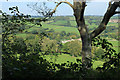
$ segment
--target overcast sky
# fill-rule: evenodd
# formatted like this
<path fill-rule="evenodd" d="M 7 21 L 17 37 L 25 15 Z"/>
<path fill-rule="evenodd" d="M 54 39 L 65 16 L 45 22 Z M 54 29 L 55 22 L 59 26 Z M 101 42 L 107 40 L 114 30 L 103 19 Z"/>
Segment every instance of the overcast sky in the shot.
<path fill-rule="evenodd" d="M 46 0 L 19 0 L 19 3 L 18 0 L 9 0 L 7 3 L 6 0 L 0 0 L 0 9 L 4 10 L 3 11 L 8 13 L 9 12 L 8 8 L 9 10 L 9 7 L 18 6 L 20 11 L 21 12 L 25 14 L 36 15 L 38 14 L 36 13 L 27 6 L 27 4 L 34 4 L 35 1 L 37 2 L 37 1 L 41 2 L 45 2 Z M 85 10 L 85 15 L 103 15 L 105 12 L 108 6 L 108 4 L 109 0 L 91 0 L 93 1 L 89 1 L 87 4 L 87 6 Z M 70 6 L 66 4 L 61 4 L 57 9 L 57 11 L 54 15 L 56 16 L 61 15 L 73 15 L 73 12 Z M 49 8 L 52 9 L 54 8 L 56 4 L 55 5 L 53 1 L 54 1 L 56 0 L 51 0 L 48 2 L 46 2 Z M 68 0 L 71 2 L 72 4 L 72 0 Z"/>

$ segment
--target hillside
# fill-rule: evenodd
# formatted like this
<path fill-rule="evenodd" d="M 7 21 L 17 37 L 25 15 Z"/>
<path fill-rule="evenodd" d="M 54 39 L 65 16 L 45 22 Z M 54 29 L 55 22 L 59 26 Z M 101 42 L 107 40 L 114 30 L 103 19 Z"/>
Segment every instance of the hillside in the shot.
<path fill-rule="evenodd" d="M 57 32 L 59 32 L 64 31 L 68 33 L 68 32 L 72 33 L 70 32 L 75 33 L 78 35 L 79 35 L 79 33 L 76 27 L 77 25 L 75 21 L 75 18 L 72 16 L 56 16 L 58 17 L 54 17 L 48 21 L 44 23 L 42 23 L 42 27 L 45 28 L 47 28 L 55 30 Z M 112 17 L 107 26 L 107 29 L 100 35 L 102 36 L 106 38 L 106 37 L 116 39 L 118 39 L 118 36 L 115 34 L 118 34 L 118 24 L 116 24 L 116 20 L 119 18 L 117 16 L 113 16 L 115 17 Z M 89 27 L 90 32 L 94 30 L 100 23 L 102 18 L 102 16 L 85 16 L 87 26 Z"/>
<path fill-rule="evenodd" d="M 67 41 L 71 41 L 73 39 L 78 39 L 80 38 L 79 33 L 76 27 L 77 23 L 76 25 L 75 18 L 72 16 L 57 16 L 55 17 L 54 17 L 48 21 L 46 22 L 42 22 L 42 27 L 41 27 L 38 25 L 34 25 L 31 23 L 27 23 L 27 25 L 33 26 L 32 28 L 28 29 L 27 30 L 27 34 L 25 33 L 26 34 L 22 33 L 22 35 L 20 32 L 19 36 L 24 37 L 22 36 L 26 37 L 30 35 L 36 36 L 34 35 L 41 32 L 47 32 L 45 31 L 52 33 L 52 38 L 48 36 L 51 39 L 55 39 L 61 41 L 63 41 L 63 43 Z M 108 40 L 113 43 L 114 47 L 115 50 L 118 51 L 118 34 L 117 36 L 118 32 L 118 24 L 116 24 L 117 16 L 114 16 L 110 21 L 107 26 L 107 28 L 101 35 L 102 37 L 107 39 Z M 85 16 L 86 22 L 89 28 L 90 32 L 94 30 L 99 24 L 102 18 L 102 16 Z M 66 35 L 70 34 L 69 35 L 69 36 Z M 25 30 L 24 32 L 26 32 Z"/>

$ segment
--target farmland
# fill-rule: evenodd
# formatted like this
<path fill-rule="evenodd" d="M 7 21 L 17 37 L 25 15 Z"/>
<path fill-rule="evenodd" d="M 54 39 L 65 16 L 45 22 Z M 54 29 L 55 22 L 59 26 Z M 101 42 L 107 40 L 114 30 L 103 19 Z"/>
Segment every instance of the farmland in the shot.
<path fill-rule="evenodd" d="M 53 17 L 53 18 L 46 22 L 42 22 L 42 28 L 48 29 L 48 30 L 52 29 L 56 32 L 61 33 L 59 32 L 65 31 L 67 35 L 67 33 L 73 33 L 77 35 L 78 36 L 80 35 L 76 27 L 77 23 L 76 25 L 75 18 L 72 16 L 56 16 L 58 17 Z M 113 46 L 116 51 L 118 52 L 118 40 L 117 42 L 118 38 L 118 24 L 117 24 L 114 22 L 109 22 L 107 26 L 107 29 L 100 35 L 104 38 L 105 38 L 111 42 L 114 46 Z M 90 16 L 86 16 L 85 19 L 86 17 L 86 22 L 88 27 L 89 27 L 90 32 L 94 30 L 99 24 L 102 18 L 102 16 L 92 16 L 94 17 Z M 33 26 L 31 25 L 35 26 L 29 29 L 27 29 L 27 32 L 31 32 L 30 33 L 35 30 L 38 32 L 40 32 L 40 28 L 41 29 L 39 25 L 36 25 L 29 23 L 26 24 Z M 26 36 L 30 34 L 23 33 L 21 34 L 20 32 L 19 36 L 23 36 L 21 37 Z M 117 19 L 117 16 L 116 16 L 114 17 L 113 18 L 113 19 Z M 34 35 L 33 33 L 32 35 Z"/>
<path fill-rule="evenodd" d="M 61 16 L 62 17 L 57 16 L 59 17 L 54 17 L 54 18 L 46 22 L 42 22 L 42 28 L 47 30 L 48 32 L 51 28 L 52 29 L 55 31 L 54 33 L 62 33 L 60 32 L 65 31 L 66 35 L 68 33 L 73 33 L 77 35 L 78 37 L 79 35 L 79 33 L 76 27 L 77 24 L 76 23 L 74 17 L 70 16 L 63 17 Z M 110 22 L 108 25 L 107 29 L 101 34 L 102 37 L 107 39 L 107 40 L 113 44 L 113 48 L 117 51 L 118 54 L 118 42 L 117 37 L 110 37 L 114 35 L 114 32 L 117 32 L 118 26 L 116 23 Z M 71 56 L 68 54 L 63 54 L 62 52 L 62 55 L 54 56 L 56 55 L 48 55 L 44 56 L 44 58 L 51 62 L 60 63 L 58 64 L 65 63 L 68 61 L 75 63 L 77 58 L 81 59 L 81 56 L 75 57 Z M 32 34 L 33 30 L 34 31 L 40 32 L 41 31 L 41 27 L 39 25 L 35 25 L 30 23 L 26 23 L 29 25 L 34 26 L 34 27 L 27 29 L 21 33 L 17 34 L 17 36 L 24 38 L 24 39 L 29 36 L 34 36 L 38 34 Z M 89 28 L 90 32 L 94 30 L 92 29 L 95 29 L 99 23 L 101 18 L 100 16 L 96 16 L 92 17 L 90 16 L 86 16 L 86 21 L 87 19 L 86 23 L 89 25 L 87 25 Z M 94 69 L 103 64 L 103 61 L 97 60 L 99 61 L 94 61 L 93 67 Z M 29 33 L 25 33 L 26 30 Z M 63 40 L 60 40 L 60 37 L 59 40 L 61 41 Z M 89 21 L 90 19 L 91 21 L 91 22 Z M 116 16 L 115 18 L 117 18 Z M 54 35 L 56 34 L 52 34 Z M 79 36 L 78 38 L 80 38 Z M 64 40 L 66 40 L 65 38 Z M 97 20 L 94 20 L 95 19 Z"/>

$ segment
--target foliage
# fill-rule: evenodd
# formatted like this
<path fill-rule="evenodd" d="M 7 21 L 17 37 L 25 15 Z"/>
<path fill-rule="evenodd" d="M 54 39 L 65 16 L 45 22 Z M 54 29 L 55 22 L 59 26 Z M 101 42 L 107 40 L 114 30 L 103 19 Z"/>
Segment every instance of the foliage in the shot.
<path fill-rule="evenodd" d="M 70 55 L 75 56 L 80 56 L 81 54 L 80 55 L 81 51 L 81 42 L 77 40 L 69 42 L 68 42 L 64 44 L 64 51 L 68 53 L 70 53 Z"/>
<path fill-rule="evenodd" d="M 9 8 L 9 10 L 14 10 L 10 13 L 15 13 L 11 16 L 6 14 L 7 13 L 2 13 L 3 17 L 2 18 L 2 26 L 3 30 L 2 35 L 3 35 L 2 42 L 3 40 L 2 47 L 2 54 L 3 52 L 2 59 L 3 63 L 1 64 L 3 65 L 2 67 L 3 69 L 2 80 L 10 79 L 33 79 L 37 78 L 36 79 L 40 78 L 39 75 L 41 75 L 41 78 L 46 76 L 46 75 L 50 76 L 50 71 L 46 69 L 51 65 L 46 61 L 46 60 L 41 57 L 40 56 L 38 51 L 40 51 L 41 45 L 40 47 L 42 40 L 42 36 L 44 36 L 44 34 L 42 33 L 38 35 L 40 37 L 35 37 L 34 43 L 31 43 L 34 41 L 25 40 L 21 38 L 16 37 L 15 34 L 19 32 L 20 31 L 25 30 L 20 28 L 25 24 L 23 24 L 25 20 L 24 21 L 25 16 L 23 15 L 19 15 L 18 7 L 11 7 L 13 8 Z M 44 69 L 43 67 L 44 65 Z M 37 76 L 34 76 L 35 75 Z"/>
<path fill-rule="evenodd" d="M 23 18 L 28 18 L 29 16 L 30 15 L 26 15 L 26 16 L 22 14 L 18 11 L 18 7 L 17 6 L 15 7 L 10 8 L 8 9 L 12 12 L 10 13 L 14 15 L 12 16 L 5 14 L 7 13 L 2 13 L 2 17 L 3 15 L 2 20 L 2 30 L 3 28 L 2 37 L 2 49 L 3 53 L 2 51 L 3 54 L 8 54 L 15 53 L 16 52 L 17 54 L 16 49 L 20 49 L 18 48 L 23 47 L 24 50 L 25 46 L 20 44 L 21 43 L 24 43 L 24 41 L 18 39 L 17 41 L 14 35 L 19 32 L 21 32 L 25 29 L 24 25 L 25 23 L 25 19 Z M 22 42 L 19 43 L 20 40 Z"/>
<path fill-rule="evenodd" d="M 104 50 L 100 47 L 96 48 L 96 49 L 94 53 L 95 56 L 93 57 L 97 60 L 101 60 L 102 59 L 101 55 L 104 55 Z"/>
<path fill-rule="evenodd" d="M 38 34 L 37 30 L 33 30 L 32 33 L 33 34 Z"/>
<path fill-rule="evenodd" d="M 116 75 L 119 74 L 120 74 L 119 72 L 120 70 L 120 61 L 119 63 L 120 59 L 120 53 L 116 53 L 116 51 L 110 46 L 114 46 L 105 39 L 103 39 L 99 37 L 97 39 L 96 37 L 93 41 L 94 43 L 92 44 L 96 46 L 100 45 L 105 51 L 104 53 L 106 54 L 102 55 L 103 56 L 101 57 L 106 59 L 106 61 L 103 65 L 103 67 L 101 67 L 95 68 L 99 71 L 100 71 L 102 79 L 103 78 L 109 78 L 110 79 L 114 78 L 118 78 L 120 77 Z"/>
<path fill-rule="evenodd" d="M 26 15 L 28 16 L 25 16 L 18 11 L 18 7 L 17 6 L 15 7 L 10 8 L 8 9 L 12 12 L 10 13 L 14 15 L 12 16 L 11 16 L 5 13 L 2 13 L 2 17 L 3 15 L 2 20 L 2 25 L 3 23 L 2 27 L 3 31 L 2 33 L 3 39 L 3 44 L 5 40 L 8 36 L 8 35 L 13 34 L 18 32 L 22 32 L 25 28 L 24 25 L 25 19 L 23 18 L 27 18 L 30 16 Z"/>
<path fill-rule="evenodd" d="M 41 48 L 42 51 L 46 53 L 44 54 L 48 54 L 53 53 L 51 54 L 58 52 L 58 46 L 60 45 L 58 45 L 56 40 L 50 40 L 50 39 L 45 37 L 43 40 L 43 43 L 40 45 L 42 45 Z"/>

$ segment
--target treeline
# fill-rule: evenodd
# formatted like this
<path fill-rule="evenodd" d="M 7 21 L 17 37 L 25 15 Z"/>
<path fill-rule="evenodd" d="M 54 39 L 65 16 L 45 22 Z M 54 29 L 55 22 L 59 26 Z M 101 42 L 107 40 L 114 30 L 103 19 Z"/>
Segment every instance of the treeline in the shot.
<path fill-rule="evenodd" d="M 27 34 L 31 34 L 31 33 L 36 35 L 42 33 L 47 34 L 45 36 L 51 39 L 51 40 L 54 39 L 58 41 L 71 39 L 75 39 L 80 38 L 78 37 L 80 36 L 75 33 L 68 33 L 64 31 L 59 32 L 55 32 L 55 31 L 56 30 L 47 28 L 39 27 L 39 30 L 35 29 L 36 30 L 26 31 L 24 32 Z"/>

